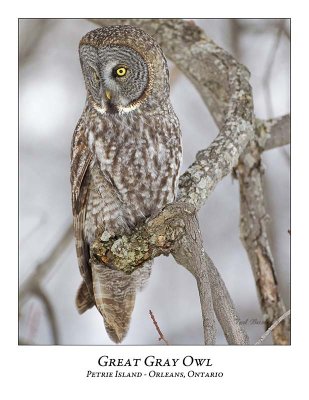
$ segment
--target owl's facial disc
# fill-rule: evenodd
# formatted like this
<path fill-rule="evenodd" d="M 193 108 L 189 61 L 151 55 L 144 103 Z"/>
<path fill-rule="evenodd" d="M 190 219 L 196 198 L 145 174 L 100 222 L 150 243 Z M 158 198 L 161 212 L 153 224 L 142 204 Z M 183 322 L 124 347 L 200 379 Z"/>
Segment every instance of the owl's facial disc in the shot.
<path fill-rule="evenodd" d="M 146 89 L 148 85 L 149 74 L 147 65 L 144 59 L 136 51 L 129 47 L 123 46 L 104 46 L 96 48 L 89 45 L 80 46 L 80 54 L 82 63 L 82 67 L 88 92 L 90 93 L 97 109 L 113 112 L 123 112 L 130 111 L 135 108 Z"/>

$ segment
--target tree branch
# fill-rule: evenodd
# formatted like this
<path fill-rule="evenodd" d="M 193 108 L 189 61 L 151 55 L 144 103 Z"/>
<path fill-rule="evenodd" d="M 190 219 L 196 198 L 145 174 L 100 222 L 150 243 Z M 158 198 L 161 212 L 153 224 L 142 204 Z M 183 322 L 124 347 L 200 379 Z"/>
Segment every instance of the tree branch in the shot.
<path fill-rule="evenodd" d="M 209 276 L 208 265 L 206 262 L 205 253 L 203 247 L 202 237 L 200 232 L 197 218 L 194 213 L 190 213 L 182 212 L 184 228 L 185 234 L 176 241 L 173 245 L 171 252 L 177 262 L 193 274 L 197 282 L 200 300 L 204 332 L 204 344 L 211 345 L 215 344 L 216 338 L 216 333 L 214 307 L 212 296 L 211 282 Z M 179 208 L 186 207 L 185 203 L 179 203 Z"/>
<path fill-rule="evenodd" d="M 266 324 L 266 329 L 270 327 L 285 311 L 285 307 L 282 299 L 280 295 L 274 268 L 274 262 L 269 243 L 267 229 L 268 216 L 265 208 L 262 181 L 263 170 L 260 155 L 261 150 L 259 147 L 258 142 L 253 140 L 249 144 L 246 150 L 242 156 L 236 169 L 236 174 L 239 181 L 240 193 L 240 236 L 249 258 L 255 279 L 260 302 Z M 275 344 L 289 344 L 289 321 L 285 319 L 284 323 L 273 329 L 273 339 Z"/>
<path fill-rule="evenodd" d="M 264 121 L 260 120 L 256 120 L 256 138 L 258 141 L 259 147 L 264 150 L 268 150 L 285 145 L 290 144 L 290 126 L 291 122 L 290 119 L 290 114 L 288 114 L 277 118 Z"/>
<path fill-rule="evenodd" d="M 231 298 L 222 278 L 221 277 L 216 267 L 205 252 L 205 262 L 208 267 L 208 274 L 210 282 L 215 313 L 225 335 L 228 344 L 233 344 L 244 345 L 249 344 L 249 338 L 245 330 L 241 324 Z"/>

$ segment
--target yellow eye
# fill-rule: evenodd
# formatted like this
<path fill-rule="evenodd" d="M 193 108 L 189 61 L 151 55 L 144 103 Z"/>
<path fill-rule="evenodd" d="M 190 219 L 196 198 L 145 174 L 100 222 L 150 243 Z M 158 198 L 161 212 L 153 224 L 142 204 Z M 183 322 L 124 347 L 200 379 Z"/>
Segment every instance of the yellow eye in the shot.
<path fill-rule="evenodd" d="M 122 77 L 126 74 L 127 70 L 125 67 L 121 67 L 117 69 L 116 72 L 117 76 Z"/>

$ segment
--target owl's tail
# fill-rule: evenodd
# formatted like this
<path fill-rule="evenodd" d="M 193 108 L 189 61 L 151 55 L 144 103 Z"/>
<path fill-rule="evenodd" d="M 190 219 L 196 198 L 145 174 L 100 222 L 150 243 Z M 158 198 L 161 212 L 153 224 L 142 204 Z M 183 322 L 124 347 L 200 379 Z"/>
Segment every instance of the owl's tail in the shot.
<path fill-rule="evenodd" d="M 76 297 L 76 306 L 79 313 L 82 314 L 86 311 L 94 306 L 94 300 L 92 295 L 90 294 L 85 282 L 83 280 L 78 290 Z"/>
<path fill-rule="evenodd" d="M 127 275 L 120 271 L 113 270 L 101 265 L 92 265 L 93 288 L 95 301 L 97 307 L 103 317 L 106 330 L 112 341 L 119 343 L 123 340 L 127 333 L 135 303 L 136 290 L 144 285 L 150 273 L 150 265 L 137 270 L 132 275 Z"/>

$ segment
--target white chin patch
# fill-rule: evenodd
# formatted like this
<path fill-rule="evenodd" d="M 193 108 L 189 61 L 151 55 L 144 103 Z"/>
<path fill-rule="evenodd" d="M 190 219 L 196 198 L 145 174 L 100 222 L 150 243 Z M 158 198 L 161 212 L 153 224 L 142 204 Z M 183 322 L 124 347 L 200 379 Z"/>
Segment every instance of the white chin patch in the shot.
<path fill-rule="evenodd" d="M 119 113 L 128 113 L 132 111 L 133 111 L 138 108 L 139 104 L 140 103 L 136 103 L 131 105 L 126 106 L 118 105 L 117 107 L 119 111 Z"/>
<path fill-rule="evenodd" d="M 116 106 L 118 111 L 120 114 L 129 113 L 133 111 L 139 107 L 139 102 L 129 105 L 125 106 L 120 104 Z M 101 114 L 106 114 L 107 112 L 107 108 L 104 104 L 103 102 L 101 106 L 100 107 L 97 103 L 93 102 L 93 106 L 97 112 L 98 112 Z"/>

